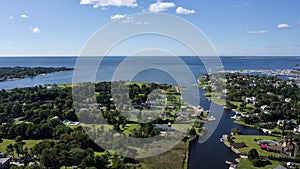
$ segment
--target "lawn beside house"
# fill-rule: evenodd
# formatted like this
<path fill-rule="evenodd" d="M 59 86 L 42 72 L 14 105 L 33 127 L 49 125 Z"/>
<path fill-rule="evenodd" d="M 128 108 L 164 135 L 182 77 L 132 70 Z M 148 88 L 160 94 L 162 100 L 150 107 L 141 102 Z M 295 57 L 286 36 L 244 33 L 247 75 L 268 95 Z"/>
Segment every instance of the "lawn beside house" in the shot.
<path fill-rule="evenodd" d="M 266 136 L 248 135 L 237 135 L 235 141 L 236 142 L 243 142 L 247 145 L 245 146 L 247 147 L 238 149 L 241 153 L 248 153 L 250 149 L 255 148 L 258 152 L 260 156 L 262 156 L 266 157 L 270 155 L 279 156 L 277 153 L 270 152 L 263 150 L 261 150 L 259 144 L 253 139 L 260 140 L 273 140 L 279 142 L 281 139 L 277 137 L 270 136 Z"/>
<path fill-rule="evenodd" d="M 257 167 L 253 166 L 253 164 L 247 159 L 241 159 L 239 163 L 238 164 L 237 169 L 257 169 Z M 271 165 L 267 165 L 263 167 L 259 167 L 259 169 L 273 169 L 277 167 L 278 165 L 282 165 L 282 162 L 275 161 L 271 160 L 269 160 L 271 163 Z"/>

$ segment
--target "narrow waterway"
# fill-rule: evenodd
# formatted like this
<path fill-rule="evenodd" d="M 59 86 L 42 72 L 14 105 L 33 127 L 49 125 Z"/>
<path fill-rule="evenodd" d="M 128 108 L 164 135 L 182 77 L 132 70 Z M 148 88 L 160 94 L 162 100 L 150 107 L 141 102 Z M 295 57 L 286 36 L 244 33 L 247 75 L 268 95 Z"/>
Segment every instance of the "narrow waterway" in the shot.
<path fill-rule="evenodd" d="M 188 168 L 191 169 L 228 169 L 229 166 L 225 163 L 226 160 L 233 161 L 239 157 L 229 149 L 231 148 L 226 147 L 220 140 L 223 134 L 229 134 L 232 128 L 237 127 L 241 132 L 241 134 L 248 135 L 259 135 L 264 134 L 259 130 L 234 123 L 234 122 L 230 117 L 234 116 L 235 112 L 228 110 L 224 110 L 223 114 L 217 128 L 209 138 L 203 143 L 199 143 L 199 141 L 195 142 L 196 143 L 191 144 L 189 152 L 189 163 Z M 201 90 L 201 105 L 205 110 L 209 109 L 211 104 L 214 104 L 213 106 L 219 106 L 209 101 L 203 97 L 204 90 Z M 213 129 L 209 128 L 214 125 L 210 123 L 218 123 L 215 121 L 209 122 L 205 125 L 208 131 Z M 214 115 L 214 112 L 211 112 L 211 115 Z"/>

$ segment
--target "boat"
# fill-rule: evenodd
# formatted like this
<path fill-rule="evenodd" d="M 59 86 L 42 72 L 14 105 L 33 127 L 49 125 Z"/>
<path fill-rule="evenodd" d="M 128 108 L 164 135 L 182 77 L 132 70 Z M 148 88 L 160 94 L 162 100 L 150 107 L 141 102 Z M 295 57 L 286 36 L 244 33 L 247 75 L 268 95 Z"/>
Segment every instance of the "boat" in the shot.
<path fill-rule="evenodd" d="M 229 118 L 233 119 L 237 119 L 238 117 L 239 116 L 235 115 Z"/>
<path fill-rule="evenodd" d="M 220 141 L 223 142 L 225 140 L 222 138 L 220 138 Z"/>

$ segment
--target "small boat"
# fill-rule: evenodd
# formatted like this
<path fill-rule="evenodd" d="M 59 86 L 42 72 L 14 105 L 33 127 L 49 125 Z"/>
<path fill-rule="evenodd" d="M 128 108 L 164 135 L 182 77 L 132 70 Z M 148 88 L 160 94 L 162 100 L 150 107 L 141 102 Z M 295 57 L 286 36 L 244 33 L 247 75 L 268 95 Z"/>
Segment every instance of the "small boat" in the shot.
<path fill-rule="evenodd" d="M 223 142 L 225 140 L 222 138 L 220 138 L 220 141 Z"/>
<path fill-rule="evenodd" d="M 229 118 L 233 119 L 237 119 L 238 117 L 239 116 L 235 115 Z"/>
<path fill-rule="evenodd" d="M 213 116 L 210 116 L 208 120 L 209 121 L 215 121 L 217 119 Z"/>

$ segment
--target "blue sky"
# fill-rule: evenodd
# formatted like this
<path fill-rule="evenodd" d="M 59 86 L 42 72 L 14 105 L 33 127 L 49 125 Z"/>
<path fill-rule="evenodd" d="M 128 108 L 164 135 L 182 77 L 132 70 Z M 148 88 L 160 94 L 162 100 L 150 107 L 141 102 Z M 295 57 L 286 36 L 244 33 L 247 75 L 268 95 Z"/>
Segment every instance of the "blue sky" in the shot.
<path fill-rule="evenodd" d="M 3 56 L 37 56 L 46 55 L 54 56 L 58 55 L 67 56 L 77 56 L 84 45 L 91 35 L 103 26 L 118 18 L 142 12 L 158 12 L 170 14 L 183 18 L 187 20 L 195 25 L 204 32 L 213 44 L 220 55 L 232 56 L 237 55 L 258 55 L 262 56 L 287 55 L 300 55 L 300 0 L 251 0 L 247 1 L 241 0 L 169 0 L 160 1 L 150 0 L 50 0 L 46 1 L 34 0 L 2 0 L 0 15 L 0 55 Z M 127 42 L 136 45 L 141 38 Z M 146 37 L 147 41 L 151 41 L 151 37 Z M 167 44 L 167 39 L 161 41 Z M 120 53 L 122 53 L 122 48 L 120 48 Z"/>

